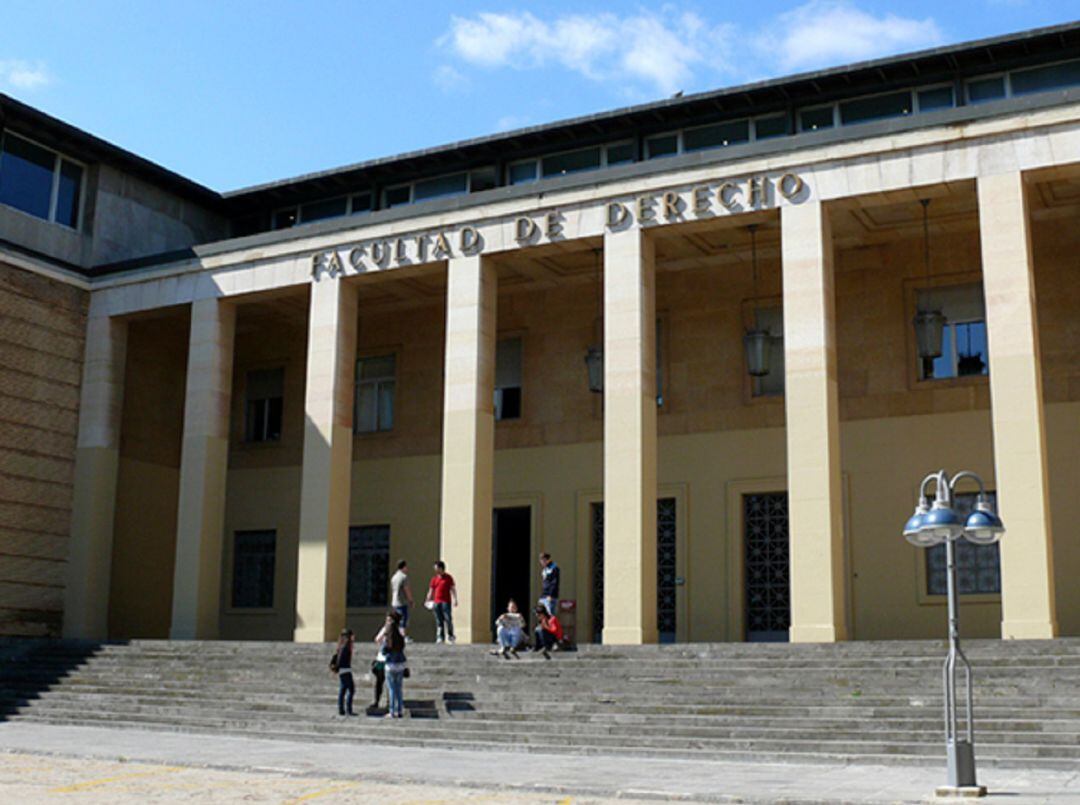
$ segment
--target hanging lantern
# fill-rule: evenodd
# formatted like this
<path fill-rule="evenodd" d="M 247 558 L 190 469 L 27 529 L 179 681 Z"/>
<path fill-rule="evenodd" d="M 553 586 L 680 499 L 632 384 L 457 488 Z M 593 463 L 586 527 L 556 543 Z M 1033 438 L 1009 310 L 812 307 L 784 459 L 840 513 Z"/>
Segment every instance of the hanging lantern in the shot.
<path fill-rule="evenodd" d="M 757 326 L 756 321 L 754 326 L 747 329 L 744 335 L 744 343 L 748 373 L 753 377 L 759 378 L 768 375 L 770 371 L 770 351 L 772 340 L 770 332 Z M 752 256 L 753 288 L 754 300 L 758 298 L 758 281 L 756 243 L 756 234 L 757 224 L 748 227 L 751 236 Z"/>
<path fill-rule="evenodd" d="M 584 360 L 587 368 L 588 382 L 590 392 L 598 393 L 602 393 L 604 389 L 604 368 L 603 349 L 598 346 L 589 346 Z"/>
<path fill-rule="evenodd" d="M 584 360 L 586 365 L 589 391 L 595 393 L 604 393 L 604 371 L 603 348 L 599 345 L 590 345 L 587 350 Z M 595 273 L 597 289 L 597 321 L 603 322 L 603 300 L 600 271 L 600 251 L 595 249 Z"/>
<path fill-rule="evenodd" d="M 930 277 L 931 273 L 928 224 L 928 213 L 929 199 L 921 199 L 923 213 L 924 269 L 928 290 L 926 308 L 918 310 L 912 321 L 915 329 L 918 358 L 926 360 L 935 359 L 942 355 L 943 332 L 946 319 L 939 306 L 934 305 L 930 285 Z"/>
<path fill-rule="evenodd" d="M 769 331 L 758 329 L 748 329 L 744 336 L 744 343 L 747 365 L 749 374 L 754 377 L 763 377 L 769 374 L 770 370 L 769 359 L 772 339 Z"/>

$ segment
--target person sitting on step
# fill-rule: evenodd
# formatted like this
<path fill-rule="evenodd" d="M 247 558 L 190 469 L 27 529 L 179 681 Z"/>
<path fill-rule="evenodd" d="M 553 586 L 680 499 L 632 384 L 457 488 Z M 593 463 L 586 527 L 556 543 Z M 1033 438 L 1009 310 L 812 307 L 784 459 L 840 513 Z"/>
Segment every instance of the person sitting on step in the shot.
<path fill-rule="evenodd" d="M 550 650 L 553 648 L 557 649 L 564 636 L 563 629 L 556 616 L 549 614 L 543 605 L 537 605 L 534 611 L 538 621 L 535 631 L 535 637 L 534 652 L 542 652 L 546 658 L 550 660 Z"/>
<path fill-rule="evenodd" d="M 524 641 L 526 622 L 524 617 L 519 611 L 517 603 L 514 599 L 509 599 L 507 606 L 507 611 L 500 615 L 495 622 L 497 637 L 500 648 L 499 652 L 504 658 L 509 658 L 511 654 L 516 658 L 518 648 Z"/>

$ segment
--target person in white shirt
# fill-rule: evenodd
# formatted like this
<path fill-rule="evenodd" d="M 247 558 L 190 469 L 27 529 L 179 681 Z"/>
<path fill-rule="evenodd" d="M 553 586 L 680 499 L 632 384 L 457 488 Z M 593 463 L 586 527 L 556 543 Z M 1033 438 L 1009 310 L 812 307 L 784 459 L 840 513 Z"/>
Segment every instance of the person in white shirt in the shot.
<path fill-rule="evenodd" d="M 408 579 L 408 569 L 407 562 L 403 559 L 397 563 L 397 571 L 391 579 L 391 604 L 393 611 L 397 612 L 400 618 L 400 628 L 407 644 L 413 641 L 406 635 L 409 619 L 409 613 L 414 601 Z"/>
<path fill-rule="evenodd" d="M 524 616 L 520 614 L 517 604 L 514 599 L 509 599 L 507 607 L 507 611 L 499 616 L 495 622 L 498 641 L 501 647 L 500 651 L 504 658 L 509 658 L 510 654 L 517 658 L 517 648 L 523 643 L 526 624 Z"/>

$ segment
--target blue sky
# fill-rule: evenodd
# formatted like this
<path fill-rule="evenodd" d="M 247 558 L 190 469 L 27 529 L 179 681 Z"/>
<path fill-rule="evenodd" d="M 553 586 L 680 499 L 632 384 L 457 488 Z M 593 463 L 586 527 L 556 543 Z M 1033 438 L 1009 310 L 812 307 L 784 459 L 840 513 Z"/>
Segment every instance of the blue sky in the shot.
<path fill-rule="evenodd" d="M 662 98 L 682 89 L 686 93 L 1073 20 L 1080 17 L 1080 0 L 775 0 L 667 3 L 413 1 L 367 2 L 220 1 L 4 0 L 0 40 L 0 90 L 206 185 L 223 191 L 480 135 Z"/>

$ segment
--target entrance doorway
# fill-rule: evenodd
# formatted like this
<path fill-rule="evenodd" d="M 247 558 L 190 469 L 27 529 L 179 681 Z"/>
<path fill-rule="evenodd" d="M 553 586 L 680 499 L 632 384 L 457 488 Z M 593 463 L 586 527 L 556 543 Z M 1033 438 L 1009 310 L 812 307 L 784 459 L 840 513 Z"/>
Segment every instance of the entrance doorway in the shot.
<path fill-rule="evenodd" d="M 493 514 L 492 569 L 491 624 L 503 612 L 509 599 L 513 597 L 526 617 L 532 604 L 531 593 L 532 552 L 531 547 L 531 508 L 527 506 L 496 508 Z"/>
<path fill-rule="evenodd" d="M 675 497 L 666 497 L 657 500 L 657 622 L 660 643 L 675 643 L 678 633 L 678 588 L 685 581 L 678 575 L 677 524 L 677 502 Z M 602 643 L 604 615 L 604 533 L 604 502 L 593 502 L 591 506 L 590 521 L 592 540 L 592 560 L 593 642 Z"/>
<path fill-rule="evenodd" d="M 745 639 L 750 642 L 787 642 L 791 620 L 790 597 L 790 555 L 788 521 L 788 496 L 786 492 L 743 494 L 745 621 Z"/>

